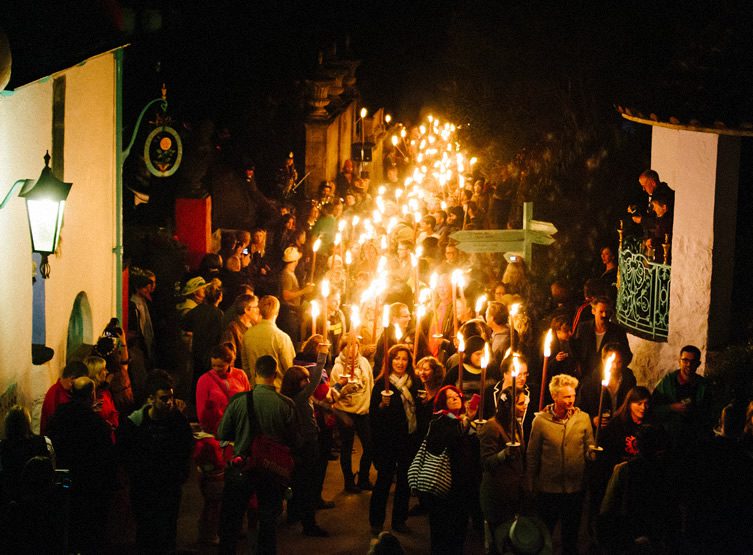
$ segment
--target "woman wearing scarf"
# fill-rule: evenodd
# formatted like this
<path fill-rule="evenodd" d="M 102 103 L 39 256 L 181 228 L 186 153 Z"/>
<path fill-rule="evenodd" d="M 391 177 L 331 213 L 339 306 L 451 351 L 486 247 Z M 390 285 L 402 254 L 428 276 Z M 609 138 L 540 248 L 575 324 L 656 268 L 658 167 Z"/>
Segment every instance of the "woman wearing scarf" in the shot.
<path fill-rule="evenodd" d="M 474 498 L 473 492 L 477 482 L 467 470 L 473 463 L 477 443 L 470 438 L 471 422 L 477 412 L 465 406 L 463 393 L 455 386 L 449 385 L 441 388 L 434 398 L 434 415 L 430 423 L 426 439 L 426 450 L 432 454 L 439 455 L 446 449 L 450 460 L 452 483 L 449 494 L 443 498 L 430 495 L 421 498 L 429 510 L 431 549 L 432 555 L 457 554 L 462 555 L 471 506 L 469 502 Z"/>
<path fill-rule="evenodd" d="M 483 471 L 480 493 L 481 506 L 484 518 L 488 525 L 487 534 L 493 533 L 497 526 L 514 518 L 519 511 L 524 494 L 525 452 L 525 443 L 521 424 L 530 399 L 524 390 L 517 390 L 515 404 L 515 441 L 521 445 L 515 448 L 507 445 L 512 442 L 511 414 L 513 402 L 511 387 L 506 387 L 499 395 L 495 415 L 483 427 L 479 433 L 480 448 Z M 493 539 L 489 544 L 494 545 Z"/>
<path fill-rule="evenodd" d="M 369 518 L 373 535 L 377 536 L 382 530 L 386 514 L 386 508 L 389 492 L 393 479 L 397 475 L 392 515 L 392 530 L 403 533 L 410 532 L 405 523 L 407 517 L 410 492 L 407 479 L 408 470 L 416 450 L 417 429 L 416 404 L 418 397 L 419 381 L 415 376 L 411 362 L 412 353 L 406 345 L 395 345 L 388 352 L 386 366 L 377 378 L 372 392 L 369 411 L 372 439 L 374 464 L 377 470 L 377 478 L 370 502 Z M 392 395 L 383 396 L 385 373 Z"/>

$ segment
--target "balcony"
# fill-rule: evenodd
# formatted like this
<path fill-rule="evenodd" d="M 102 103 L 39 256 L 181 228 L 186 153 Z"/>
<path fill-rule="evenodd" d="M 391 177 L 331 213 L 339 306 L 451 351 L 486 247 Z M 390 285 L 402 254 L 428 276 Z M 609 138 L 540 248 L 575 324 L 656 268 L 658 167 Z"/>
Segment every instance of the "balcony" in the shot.
<path fill-rule="evenodd" d="M 640 241 L 627 237 L 623 242 L 619 254 L 619 269 L 617 306 L 616 313 L 618 322 L 630 333 L 648 340 L 659 342 L 666 342 L 668 337 L 671 265 L 652 262 L 643 254 Z"/>

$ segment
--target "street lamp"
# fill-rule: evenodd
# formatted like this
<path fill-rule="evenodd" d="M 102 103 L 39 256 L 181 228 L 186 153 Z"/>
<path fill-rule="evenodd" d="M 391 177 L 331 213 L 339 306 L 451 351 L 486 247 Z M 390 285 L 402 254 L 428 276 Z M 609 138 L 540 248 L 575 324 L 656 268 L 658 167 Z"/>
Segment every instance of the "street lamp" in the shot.
<path fill-rule="evenodd" d="M 62 226 L 65 203 L 71 188 L 72 184 L 63 182 L 54 176 L 49 166 L 50 157 L 48 152 L 44 156 L 45 166 L 36 182 L 29 180 L 18 180 L 11 189 L 0 205 L 3 208 L 15 190 L 21 186 L 21 191 L 18 196 L 26 200 L 27 211 L 32 241 L 32 251 L 40 254 L 42 258 L 40 272 L 43 278 L 48 278 L 50 270 L 47 256 L 55 252 L 59 241 L 60 231 Z"/>

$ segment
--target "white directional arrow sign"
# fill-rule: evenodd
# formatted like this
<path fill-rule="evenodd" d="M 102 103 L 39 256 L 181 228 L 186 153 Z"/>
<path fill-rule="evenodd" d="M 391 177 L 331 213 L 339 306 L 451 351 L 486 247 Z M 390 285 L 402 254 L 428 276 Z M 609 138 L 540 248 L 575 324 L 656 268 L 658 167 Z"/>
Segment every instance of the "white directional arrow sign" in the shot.
<path fill-rule="evenodd" d="M 551 235 L 557 233 L 557 228 L 551 223 L 532 219 L 533 211 L 533 202 L 526 202 L 523 207 L 523 229 L 513 230 L 479 230 L 454 232 L 450 237 L 457 242 L 460 250 L 470 253 L 493 252 L 500 252 L 521 255 L 531 267 L 532 244 L 538 244 L 546 246 L 553 244 L 555 240 Z"/>

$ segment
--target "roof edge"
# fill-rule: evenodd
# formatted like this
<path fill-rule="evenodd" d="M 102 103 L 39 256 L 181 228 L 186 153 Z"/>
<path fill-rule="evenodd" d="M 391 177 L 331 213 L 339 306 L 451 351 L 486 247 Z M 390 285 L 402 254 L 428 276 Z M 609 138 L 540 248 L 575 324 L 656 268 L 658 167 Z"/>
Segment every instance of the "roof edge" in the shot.
<path fill-rule="evenodd" d="M 39 78 L 35 80 L 18 86 L 10 91 L 17 91 L 31 85 L 44 82 L 56 77 L 69 70 L 75 67 L 79 67 L 84 65 L 90 61 L 95 59 L 129 47 L 132 43 L 126 43 L 91 56 L 77 63 L 70 66 L 54 72 L 48 75 Z"/>
<path fill-rule="evenodd" d="M 725 135 L 747 137 L 753 137 L 753 129 L 737 129 L 722 127 L 707 127 L 699 125 L 695 125 L 667 122 L 627 114 L 620 110 L 620 115 L 627 120 L 646 125 L 661 127 L 677 130 L 683 130 L 721 135 Z"/>

